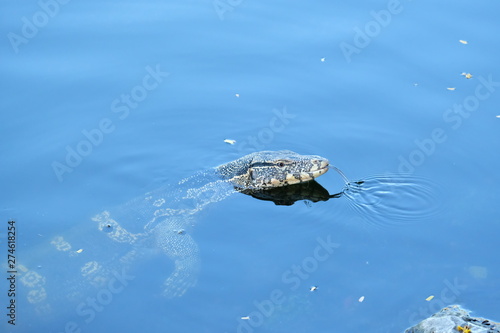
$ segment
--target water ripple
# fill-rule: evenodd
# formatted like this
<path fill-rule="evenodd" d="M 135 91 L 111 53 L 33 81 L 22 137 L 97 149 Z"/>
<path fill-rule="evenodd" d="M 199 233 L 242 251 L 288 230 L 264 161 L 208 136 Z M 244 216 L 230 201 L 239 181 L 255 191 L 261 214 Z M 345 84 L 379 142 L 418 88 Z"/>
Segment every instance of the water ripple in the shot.
<path fill-rule="evenodd" d="M 356 182 L 351 182 L 346 185 L 342 192 L 343 196 L 347 198 L 350 206 L 366 219 L 377 224 L 385 225 L 419 221 L 426 220 L 437 214 L 441 207 L 437 185 L 424 178 L 411 175 L 399 174 L 385 174 L 380 176 L 374 176 L 366 178 Z"/>

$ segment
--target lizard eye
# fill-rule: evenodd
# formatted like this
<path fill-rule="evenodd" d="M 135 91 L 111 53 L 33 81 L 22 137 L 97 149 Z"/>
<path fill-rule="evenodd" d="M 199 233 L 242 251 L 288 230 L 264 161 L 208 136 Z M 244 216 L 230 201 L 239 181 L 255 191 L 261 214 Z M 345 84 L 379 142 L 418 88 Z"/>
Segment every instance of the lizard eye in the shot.
<path fill-rule="evenodd" d="M 284 167 L 286 165 L 282 162 L 279 162 L 277 165 L 280 167 Z"/>

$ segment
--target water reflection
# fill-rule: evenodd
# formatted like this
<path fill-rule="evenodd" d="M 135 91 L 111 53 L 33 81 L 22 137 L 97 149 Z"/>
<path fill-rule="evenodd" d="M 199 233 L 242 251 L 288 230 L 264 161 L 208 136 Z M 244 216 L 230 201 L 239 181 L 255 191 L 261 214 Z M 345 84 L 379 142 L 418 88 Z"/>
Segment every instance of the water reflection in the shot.
<path fill-rule="evenodd" d="M 289 206 L 298 201 L 307 201 L 313 203 L 342 197 L 346 199 L 350 207 L 365 219 L 378 224 L 390 224 L 425 219 L 437 213 L 440 206 L 437 200 L 436 185 L 426 179 L 411 175 L 399 174 L 384 174 L 386 175 L 368 177 L 357 181 L 350 181 L 345 177 L 346 184 L 340 192 L 332 194 L 317 182 L 313 181 L 288 186 L 265 190 L 244 190 L 240 192 L 260 200 L 271 201 L 275 204 Z"/>
<path fill-rule="evenodd" d="M 260 200 L 271 201 L 278 205 L 284 205 L 289 206 L 294 204 L 295 202 L 305 200 L 311 202 L 327 201 L 332 198 L 338 198 L 343 194 L 342 192 L 332 195 L 322 186 L 314 180 L 311 181 L 287 186 L 264 190 L 243 190 L 240 192 Z"/>

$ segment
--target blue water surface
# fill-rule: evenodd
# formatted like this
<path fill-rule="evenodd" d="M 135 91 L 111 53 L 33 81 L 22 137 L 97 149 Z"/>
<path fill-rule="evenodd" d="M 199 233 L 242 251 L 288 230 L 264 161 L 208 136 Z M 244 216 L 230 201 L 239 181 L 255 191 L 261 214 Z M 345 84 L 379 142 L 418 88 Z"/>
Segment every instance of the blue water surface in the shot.
<path fill-rule="evenodd" d="M 500 320 L 499 219 L 500 79 L 498 2 L 430 1 L 299 2 L 250 0 L 100 1 L 41 0 L 18 3 L 2 3 L 1 20 L 1 157 L 0 256 L 1 260 L 0 307 L 2 332 L 402 332 L 445 306 L 458 303 L 478 316 Z M 67 274 L 78 261 L 91 262 L 123 253 L 127 245 L 96 237 L 93 216 L 167 184 L 173 191 L 183 178 L 259 150 L 282 150 L 325 156 L 352 181 L 366 181 L 361 187 L 349 187 L 341 197 L 319 202 L 302 201 L 283 207 L 238 193 L 202 209 L 185 228 L 198 246 L 201 266 L 195 284 L 179 297 L 163 298 L 160 287 L 175 265 L 154 243 L 137 247 L 142 256 L 131 265 L 122 288 L 94 287 L 89 279 L 85 285 L 72 284 Z M 7 221 L 16 220 L 16 297 L 8 297 Z M 332 194 L 343 191 L 345 185 L 339 174 L 331 170 L 317 181 Z M 16 299 L 16 325 L 8 324 L 10 300 Z M 71 250 L 55 249 L 58 237 L 71 241 Z M 137 232 L 148 222 L 138 219 L 132 227 Z"/>

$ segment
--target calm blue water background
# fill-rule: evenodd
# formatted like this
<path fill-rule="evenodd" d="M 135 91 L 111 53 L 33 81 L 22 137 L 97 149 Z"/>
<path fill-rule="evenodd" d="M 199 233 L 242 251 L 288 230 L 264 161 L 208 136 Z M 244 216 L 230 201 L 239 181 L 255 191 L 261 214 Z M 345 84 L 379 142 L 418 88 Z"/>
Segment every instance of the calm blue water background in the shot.
<path fill-rule="evenodd" d="M 7 219 L 17 219 L 17 259 L 49 280 L 63 274 L 67 261 L 53 268 L 29 261 L 34 252 L 50 254 L 52 237 L 74 233 L 95 214 L 199 171 L 237 158 L 253 151 L 288 149 L 304 154 L 323 155 L 353 179 L 406 171 L 432 182 L 438 210 L 426 217 L 395 221 L 382 217 L 375 223 L 349 206 L 347 198 L 283 207 L 238 194 L 207 208 L 197 216 L 193 237 L 199 246 L 202 266 L 197 285 L 180 298 L 163 299 L 158 288 L 174 267 L 166 256 L 156 255 L 135 264 L 135 279 L 88 323 L 70 310 L 48 323 L 34 312 L 18 279 L 17 327 L 6 324 L 7 283 L 1 282 L 1 332 L 63 332 L 67 321 L 75 321 L 83 332 L 336 332 L 400 332 L 449 304 L 460 304 L 481 316 L 500 320 L 500 298 L 498 186 L 500 123 L 499 4 L 495 2 L 375 1 L 348 3 L 325 1 L 306 3 L 220 0 L 217 11 L 212 1 L 173 0 L 140 2 L 94 1 L 3 3 L 1 14 L 1 115 L 1 220 L 2 268 L 5 272 Z M 315 260 L 308 273 L 292 273 L 293 267 L 312 264 L 319 237 L 340 245 L 322 261 Z M 333 170 L 317 180 L 333 194 L 343 189 L 342 179 Z M 58 174 L 53 163 L 66 164 L 67 151 L 81 149 L 86 155 Z M 100 129 L 103 137 L 89 145 L 85 134 Z M 274 292 L 280 293 L 282 302 L 266 309 Z M 388 207 L 409 204 L 392 199 Z M 127 104 L 122 95 L 137 96 Z M 225 144 L 224 139 L 236 139 L 236 145 Z M 156 70 L 156 79 L 144 78 Z M 461 73 L 472 73 L 468 80 Z"/>

